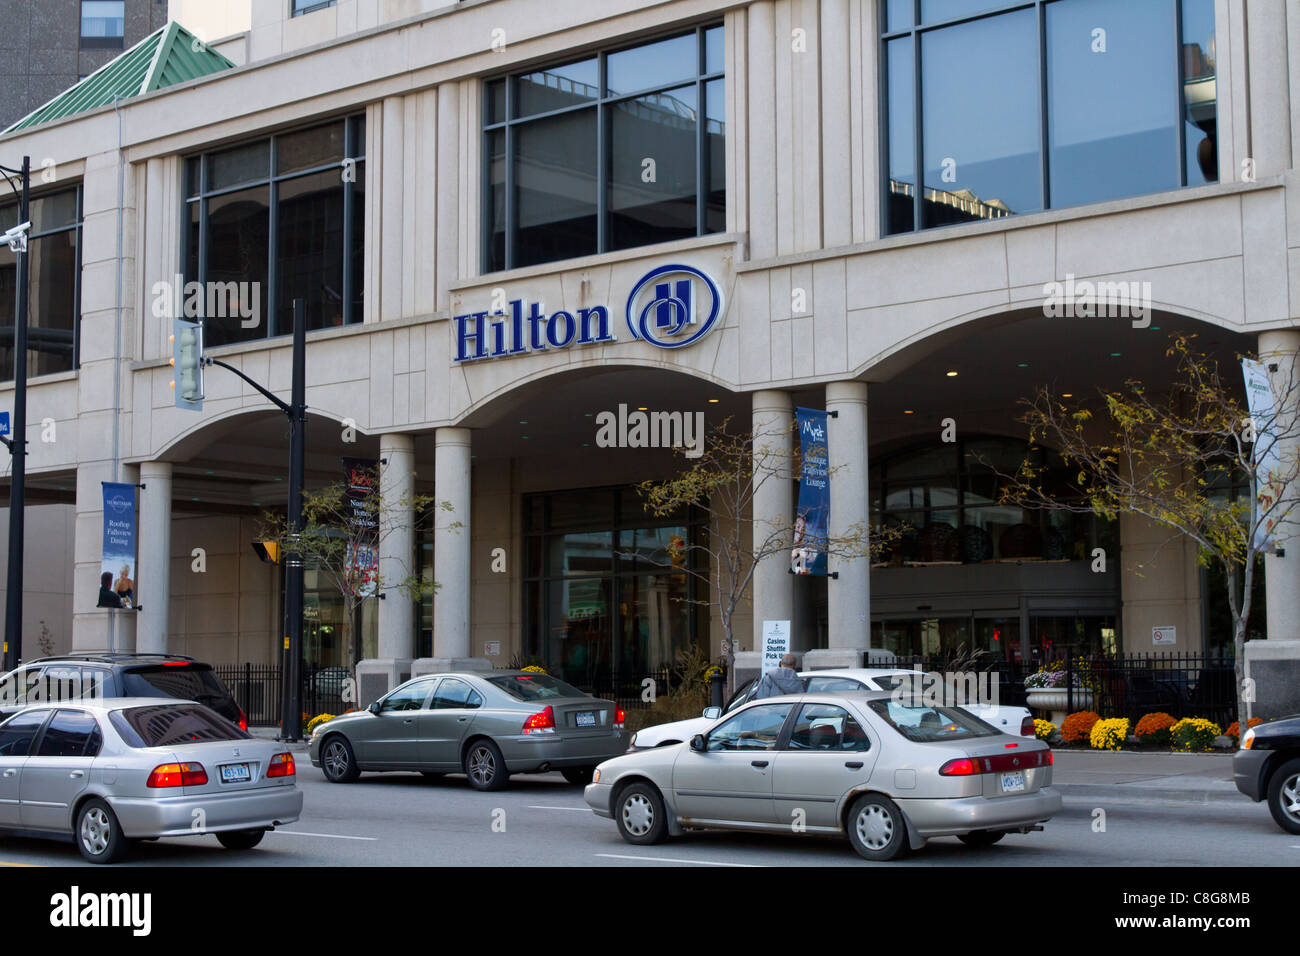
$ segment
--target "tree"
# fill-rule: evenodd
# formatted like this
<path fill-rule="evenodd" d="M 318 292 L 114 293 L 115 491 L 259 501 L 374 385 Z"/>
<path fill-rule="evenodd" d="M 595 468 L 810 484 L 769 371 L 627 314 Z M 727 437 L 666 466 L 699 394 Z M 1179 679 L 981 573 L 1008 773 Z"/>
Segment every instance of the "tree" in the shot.
<path fill-rule="evenodd" d="M 1271 411 L 1252 417 L 1242 399 L 1243 389 L 1221 379 L 1217 360 L 1196 348 L 1195 335 L 1174 335 L 1165 353 L 1175 366 L 1171 387 L 1154 396 L 1141 381 L 1129 380 L 1122 391 L 1099 390 L 1100 403 L 1064 403 L 1040 387 L 1020 420 L 1029 426 L 1029 442 L 1055 449 L 1075 474 L 1065 487 L 1046 487 L 1044 466 L 1025 460 L 1002 491 L 1002 501 L 1032 507 L 1094 513 L 1113 520 L 1118 513 L 1140 516 L 1195 540 L 1201 565 L 1217 564 L 1223 569 L 1232 624 L 1239 728 L 1247 724 L 1244 666 L 1244 646 L 1257 556 L 1265 552 L 1268 536 L 1295 523 L 1291 517 L 1300 496 L 1300 464 L 1294 451 L 1300 432 L 1296 409 L 1300 396 L 1288 356 L 1285 371 L 1270 370 Z M 1243 497 L 1234 497 L 1228 489 L 1237 482 L 1249 489 Z"/>
<path fill-rule="evenodd" d="M 709 598 L 691 602 L 716 609 L 724 632 L 729 686 L 734 689 L 735 613 L 747 599 L 755 571 L 760 561 L 780 554 L 789 559 L 796 526 L 792 500 L 788 520 L 762 522 L 752 519 L 755 497 L 768 481 L 787 481 L 790 474 L 798 474 L 798 452 L 788 452 L 785 431 L 793 431 L 794 423 L 746 432 L 730 431 L 728 418 L 710 430 L 698 457 L 690 458 L 680 472 L 665 480 L 645 480 L 636 486 L 646 512 L 656 517 L 670 517 L 692 508 L 702 516 L 704 528 L 698 541 L 682 540 L 669 550 L 666 560 L 657 560 L 644 554 L 627 555 L 691 575 L 702 583 Z M 850 560 L 875 554 L 901 536 L 902 527 L 873 532 L 862 522 L 840 534 L 822 540 L 822 549 L 829 555 Z M 675 449 L 684 459 L 686 449 Z"/>
<path fill-rule="evenodd" d="M 324 575 L 343 598 L 346 620 L 353 623 L 363 600 L 372 595 L 390 595 L 412 600 L 435 594 L 439 584 L 418 574 L 411 565 L 414 557 L 381 564 L 378 560 L 382 542 L 399 529 L 410 527 L 415 533 L 431 525 L 435 509 L 452 511 L 452 505 L 411 491 L 395 498 L 383 496 L 376 479 L 369 494 L 353 494 L 346 480 L 303 492 L 302 527 L 296 536 L 290 530 L 287 513 L 265 512 L 259 527 L 259 539 L 277 543 L 282 553 L 298 552 L 306 565 Z M 460 521 L 450 527 L 461 528 Z"/>

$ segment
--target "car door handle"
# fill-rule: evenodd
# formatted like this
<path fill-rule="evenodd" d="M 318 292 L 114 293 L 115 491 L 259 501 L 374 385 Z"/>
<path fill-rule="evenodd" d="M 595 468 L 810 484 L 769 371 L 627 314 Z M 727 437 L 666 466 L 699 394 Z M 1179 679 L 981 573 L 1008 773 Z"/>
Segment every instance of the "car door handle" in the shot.
<path fill-rule="evenodd" d="M 765 769 L 768 765 L 768 761 L 764 760 L 763 761 L 755 760 L 751 762 L 751 766 L 757 769 Z"/>
<path fill-rule="evenodd" d="M 860 770 L 863 766 L 863 761 L 850 761 L 845 763 L 845 768 L 852 770 Z"/>
<path fill-rule="evenodd" d="M 413 722 L 413 718 L 407 718 L 403 720 L 404 725 L 405 724 L 409 724 Z"/>
<path fill-rule="evenodd" d="M 457 722 L 464 722 L 468 721 L 469 717 L 460 717 L 456 719 L 459 721 Z"/>
<path fill-rule="evenodd" d="M 10 777 L 15 776 L 18 770 L 11 768 L 3 771 L 3 776 L 7 778 Z"/>
<path fill-rule="evenodd" d="M 70 778 L 80 778 L 84 776 L 84 772 L 80 770 L 74 770 L 69 773 Z"/>

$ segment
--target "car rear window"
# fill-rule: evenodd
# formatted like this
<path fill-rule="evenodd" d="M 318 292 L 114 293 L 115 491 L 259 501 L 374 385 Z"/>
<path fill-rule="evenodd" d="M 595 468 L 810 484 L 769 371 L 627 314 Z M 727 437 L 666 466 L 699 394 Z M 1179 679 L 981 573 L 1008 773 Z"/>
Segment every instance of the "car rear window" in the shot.
<path fill-rule="evenodd" d="M 230 696 L 229 692 L 208 666 L 199 664 L 171 664 L 138 666 L 124 669 L 122 676 L 123 682 L 123 696 L 138 697 L 174 697 L 179 699 L 203 701 L 226 701 Z"/>
<path fill-rule="evenodd" d="M 497 676 L 487 678 L 488 682 L 501 689 L 514 698 L 521 701 L 533 701 L 560 698 L 589 696 L 578 689 L 564 682 L 545 674 L 518 674 Z"/>
<path fill-rule="evenodd" d="M 199 704 L 179 704 L 173 705 L 149 705 L 112 711 L 109 719 L 128 745 L 137 748 L 171 746 L 207 741 L 221 741 L 251 739 L 249 735 L 215 712 Z"/>
<path fill-rule="evenodd" d="M 869 701 L 869 706 L 892 727 L 909 740 L 916 742 L 937 742 L 1000 735 L 1000 731 L 971 714 L 959 708 L 928 706 L 914 706 L 890 698 Z"/>

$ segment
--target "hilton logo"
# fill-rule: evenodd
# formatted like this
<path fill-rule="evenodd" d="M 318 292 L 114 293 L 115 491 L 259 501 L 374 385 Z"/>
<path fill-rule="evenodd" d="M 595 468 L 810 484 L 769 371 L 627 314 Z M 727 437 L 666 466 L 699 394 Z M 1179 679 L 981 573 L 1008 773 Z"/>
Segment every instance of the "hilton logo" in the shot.
<path fill-rule="evenodd" d="M 542 304 L 516 299 L 509 302 L 509 312 L 478 312 L 453 317 L 457 345 L 455 362 L 462 362 L 564 348 L 574 344 L 583 345 L 615 342 L 608 307 L 600 305 L 571 312 L 563 310 L 547 315 Z M 637 282 L 628 296 L 625 312 L 627 329 L 633 338 L 662 349 L 675 349 L 693 344 L 709 332 L 723 311 L 723 295 L 714 281 L 702 271 L 688 265 L 671 264 L 652 270 Z"/>

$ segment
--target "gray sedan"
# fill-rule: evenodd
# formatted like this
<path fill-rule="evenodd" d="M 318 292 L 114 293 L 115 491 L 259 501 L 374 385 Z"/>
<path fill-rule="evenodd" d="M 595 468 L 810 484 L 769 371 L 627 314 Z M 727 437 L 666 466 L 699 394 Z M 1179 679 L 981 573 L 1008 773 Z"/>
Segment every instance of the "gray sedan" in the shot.
<path fill-rule="evenodd" d="M 1051 788 L 1052 752 L 1040 741 L 1004 734 L 963 709 L 929 705 L 886 692 L 841 692 L 771 698 L 753 702 L 686 743 L 630 753 L 601 764 L 585 792 L 586 801 L 601 817 L 612 818 L 628 843 L 649 845 L 691 829 L 717 828 L 846 836 L 856 851 L 868 860 L 891 860 L 935 837 L 954 836 L 974 847 L 990 846 L 1007 833 L 1035 830 L 1062 808 L 1061 795 Z"/>
<path fill-rule="evenodd" d="M 430 776 L 463 771 L 474 788 L 487 791 L 504 788 L 511 774 L 560 770 L 571 784 L 588 784 L 597 764 L 628 749 L 623 712 L 613 701 L 596 699 L 549 675 L 522 671 L 497 671 L 488 673 L 465 672 L 423 676 L 404 683 L 363 711 L 337 717 L 315 728 L 309 746 L 311 762 L 332 782 L 353 782 L 362 771 L 418 771 Z"/>
<path fill-rule="evenodd" d="M 84 858 L 93 863 L 116 862 L 135 840 L 213 834 L 225 848 L 244 850 L 257 846 L 266 830 L 298 820 L 304 798 L 296 786 L 293 756 L 275 742 L 253 738 L 213 710 L 197 703 L 169 698 L 125 698 L 29 707 L 0 724 L 0 831 L 73 840 Z"/>

